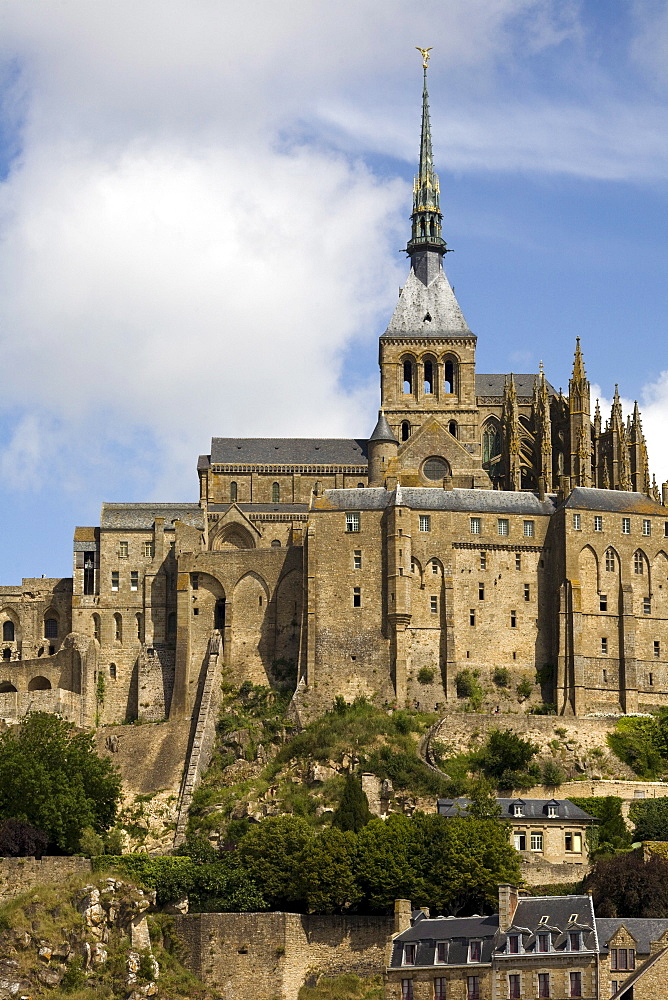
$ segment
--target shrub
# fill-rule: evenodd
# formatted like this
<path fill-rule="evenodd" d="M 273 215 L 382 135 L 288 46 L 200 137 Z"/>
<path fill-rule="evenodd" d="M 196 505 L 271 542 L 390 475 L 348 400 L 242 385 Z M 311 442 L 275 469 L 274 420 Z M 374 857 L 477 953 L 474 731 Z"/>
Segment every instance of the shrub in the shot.
<path fill-rule="evenodd" d="M 467 668 L 456 674 L 456 691 L 459 698 L 469 698 L 469 708 L 474 711 L 479 710 L 483 701 L 484 693 L 481 685 L 478 679 L 479 675 L 477 671 L 472 671 Z"/>
<path fill-rule="evenodd" d="M 654 717 L 648 718 L 627 717 L 617 720 L 615 732 L 608 734 L 607 742 L 617 757 L 629 766 L 642 778 L 651 779 L 661 774 L 664 767 L 662 752 L 664 745 L 663 732 Z"/>
<path fill-rule="evenodd" d="M 40 858 L 47 848 L 48 838 L 45 833 L 25 822 L 11 818 L 0 822 L 0 856 L 25 857 L 33 856 Z"/>
<path fill-rule="evenodd" d="M 433 683 L 435 675 L 435 671 L 434 668 L 426 667 L 422 667 L 419 671 L 417 675 L 418 682 L 423 685 L 427 685 Z"/>
<path fill-rule="evenodd" d="M 504 667 L 498 667 L 494 670 L 493 679 L 494 684 L 501 688 L 508 688 L 511 682 L 510 671 Z"/>
<path fill-rule="evenodd" d="M 518 697 L 521 699 L 529 698 L 533 690 L 533 686 L 531 682 L 526 678 L 519 682 L 516 689 Z"/>
<path fill-rule="evenodd" d="M 543 702 L 533 706 L 529 710 L 529 714 L 540 715 L 556 715 L 557 708 L 556 704 Z"/>
<path fill-rule="evenodd" d="M 565 772 L 555 761 L 549 760 L 543 763 L 541 777 L 543 785 L 550 787 L 558 787 L 562 784 L 566 777 Z"/>
<path fill-rule="evenodd" d="M 82 958 L 76 957 L 69 963 L 61 980 L 60 987 L 63 992 L 70 993 L 80 990 L 84 985 L 86 981 L 86 975 L 82 966 Z"/>
<path fill-rule="evenodd" d="M 633 837 L 633 841 L 668 841 L 668 798 L 661 797 L 653 799 L 635 801 L 631 803 L 629 815 L 635 826 Z"/>
<path fill-rule="evenodd" d="M 506 776 L 511 772 L 525 772 L 538 750 L 537 745 L 520 737 L 510 729 L 504 730 L 492 730 L 483 746 L 472 757 L 473 762 L 481 769 L 486 776 L 492 779 L 499 779 L 502 775 Z"/>
<path fill-rule="evenodd" d="M 593 796 L 591 797 L 571 797 L 570 801 L 590 815 L 598 819 L 599 823 L 592 827 L 587 834 L 591 853 L 595 855 L 604 855 L 627 849 L 631 843 L 631 839 L 622 815 L 622 799 L 615 796 Z"/>

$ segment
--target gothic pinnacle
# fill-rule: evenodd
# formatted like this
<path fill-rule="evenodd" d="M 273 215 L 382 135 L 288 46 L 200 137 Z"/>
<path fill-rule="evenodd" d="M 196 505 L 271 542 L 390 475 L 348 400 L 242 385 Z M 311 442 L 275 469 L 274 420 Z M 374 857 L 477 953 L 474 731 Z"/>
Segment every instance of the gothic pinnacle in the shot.
<path fill-rule="evenodd" d="M 572 380 L 580 382 L 586 380 L 586 375 L 583 357 L 580 345 L 580 339 L 578 335 L 576 338 L 576 344 L 573 369 Z"/>

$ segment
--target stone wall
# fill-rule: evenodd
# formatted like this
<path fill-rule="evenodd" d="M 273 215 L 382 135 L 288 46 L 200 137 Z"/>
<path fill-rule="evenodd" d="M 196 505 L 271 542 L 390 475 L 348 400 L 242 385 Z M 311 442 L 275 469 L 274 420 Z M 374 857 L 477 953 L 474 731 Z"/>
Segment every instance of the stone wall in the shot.
<path fill-rule="evenodd" d="M 75 876 L 87 876 L 92 870 L 90 859 L 79 857 L 45 857 L 38 859 L 33 857 L 19 858 L 0 857 L 0 902 L 10 899 L 38 886 L 62 883 Z"/>
<path fill-rule="evenodd" d="M 317 973 L 370 975 L 382 973 L 387 963 L 390 938 L 394 931 L 394 918 L 354 916 L 317 916 L 288 913 L 210 913 L 176 916 L 176 931 L 186 946 L 190 971 L 221 992 L 223 1000 L 294 1000 L 308 975 Z"/>

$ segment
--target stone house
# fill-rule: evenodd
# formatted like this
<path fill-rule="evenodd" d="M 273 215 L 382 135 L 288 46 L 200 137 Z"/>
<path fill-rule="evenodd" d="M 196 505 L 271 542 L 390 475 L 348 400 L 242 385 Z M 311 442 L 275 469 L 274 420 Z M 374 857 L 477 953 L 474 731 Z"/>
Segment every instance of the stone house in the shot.
<path fill-rule="evenodd" d="M 499 912 L 490 916 L 430 918 L 420 910 L 406 928 L 394 937 L 391 958 L 385 977 L 385 1000 L 491 1000 L 495 998 L 598 998 L 598 943 L 592 902 L 590 896 L 527 897 L 514 887 L 502 884 L 499 888 Z"/>
<path fill-rule="evenodd" d="M 495 799 L 502 810 L 500 818 L 509 824 L 511 841 L 516 850 L 523 855 L 531 854 L 553 864 L 567 863 L 585 866 L 588 862 L 587 832 L 597 820 L 566 799 L 499 798 Z M 465 798 L 453 799 L 438 799 L 437 810 L 439 814 L 448 817 L 467 815 L 469 803 Z"/>

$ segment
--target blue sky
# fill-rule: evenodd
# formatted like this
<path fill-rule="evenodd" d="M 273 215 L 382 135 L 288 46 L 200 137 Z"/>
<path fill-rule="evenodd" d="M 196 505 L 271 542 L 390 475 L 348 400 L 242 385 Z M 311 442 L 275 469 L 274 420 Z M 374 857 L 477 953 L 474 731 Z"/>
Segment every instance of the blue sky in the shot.
<path fill-rule="evenodd" d="M 227 0 L 0 0 L 0 327 L 4 375 L 0 406 L 0 485 L 3 520 L 0 584 L 35 575 L 70 575 L 73 525 L 97 523 L 101 501 L 196 499 L 196 459 L 215 434 L 366 435 L 373 426 L 378 402 L 377 346 L 407 269 L 404 254 L 419 132 L 422 69 L 414 45 L 433 45 L 430 84 L 435 159 L 441 182 L 448 274 L 478 343 L 478 371 L 535 371 L 541 359 L 553 384 L 567 386 L 576 334 L 581 337 L 589 376 L 608 406 L 616 381 L 627 406 L 640 399 L 653 469 L 659 481 L 668 478 L 668 351 L 665 343 L 668 198 L 668 7 L 650 0 L 427 0 L 248 1 L 242 6 Z"/>

